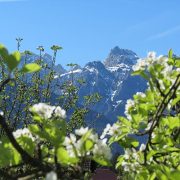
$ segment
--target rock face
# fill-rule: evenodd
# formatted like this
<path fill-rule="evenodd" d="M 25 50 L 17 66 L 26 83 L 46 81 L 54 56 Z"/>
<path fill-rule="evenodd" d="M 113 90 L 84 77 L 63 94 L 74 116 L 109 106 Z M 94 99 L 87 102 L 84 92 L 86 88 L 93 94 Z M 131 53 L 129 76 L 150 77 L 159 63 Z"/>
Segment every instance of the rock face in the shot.
<path fill-rule="evenodd" d="M 132 66 L 137 62 L 138 56 L 133 51 L 125 49 L 121 49 L 118 47 L 114 47 L 110 52 L 110 53 L 104 62 L 96 61 L 90 62 L 86 64 L 83 68 L 78 65 L 70 71 L 66 71 L 61 65 L 55 65 L 54 69 L 57 75 L 55 81 L 61 83 L 65 81 L 71 80 L 71 76 L 73 72 L 73 74 L 75 83 L 78 79 L 85 79 L 85 84 L 80 88 L 79 95 L 80 98 L 78 103 L 79 105 L 83 104 L 83 96 L 92 94 L 93 93 L 98 93 L 102 97 L 101 101 L 96 104 L 92 107 L 90 107 L 90 112 L 87 117 L 86 121 L 88 125 L 94 127 L 99 133 L 105 127 L 107 123 L 112 123 L 116 121 L 118 116 L 124 114 L 124 107 L 127 99 L 132 98 L 133 94 L 139 91 L 143 91 L 146 87 L 146 82 L 139 77 L 135 76 L 131 76 Z M 52 57 L 46 54 L 43 57 L 44 61 L 50 64 Z M 55 95 L 59 96 L 62 92 L 58 89 L 56 89 L 52 92 L 55 92 Z M 34 58 L 30 58 L 31 60 L 37 58 L 37 56 L 33 55 Z"/>
<path fill-rule="evenodd" d="M 113 48 L 110 53 L 108 57 L 104 62 L 105 66 L 109 67 L 113 67 L 123 63 L 123 64 L 127 64 L 132 65 L 135 63 L 138 58 L 138 56 L 133 51 L 126 49 L 121 49 L 117 46 Z"/>
<path fill-rule="evenodd" d="M 91 113 L 87 117 L 87 124 L 96 128 L 99 132 L 105 127 L 107 123 L 112 123 L 116 121 L 118 116 L 124 114 L 124 107 L 127 99 L 132 98 L 133 94 L 139 91 L 144 91 L 146 87 L 146 82 L 142 78 L 135 76 L 131 76 L 132 66 L 137 62 L 138 56 L 133 51 L 124 49 L 120 49 L 119 47 L 114 47 L 111 51 L 107 58 L 104 62 L 96 61 L 90 62 L 86 64 L 83 68 L 77 66 L 72 72 L 68 72 L 61 74 L 61 81 L 66 81 L 71 78 L 71 74 L 73 71 L 73 75 L 75 80 L 84 78 L 85 84 L 81 88 L 79 92 L 79 98 L 80 96 L 79 104 L 83 104 L 83 96 L 98 92 L 102 98 L 100 102 L 91 107 Z M 57 95 L 61 93 L 57 89 L 56 93 Z"/>

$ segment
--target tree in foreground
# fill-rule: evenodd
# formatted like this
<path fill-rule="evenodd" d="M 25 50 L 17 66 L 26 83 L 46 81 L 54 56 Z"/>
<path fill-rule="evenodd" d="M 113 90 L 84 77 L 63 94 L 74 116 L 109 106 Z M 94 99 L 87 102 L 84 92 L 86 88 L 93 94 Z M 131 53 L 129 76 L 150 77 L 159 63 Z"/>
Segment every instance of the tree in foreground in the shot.
<path fill-rule="evenodd" d="M 139 75 L 146 79 L 148 83 L 148 89 L 144 92 L 139 92 L 135 94 L 132 100 L 128 100 L 125 109 L 125 113 L 126 117 L 119 117 L 117 122 L 112 125 L 108 124 L 100 137 L 93 130 L 87 127 L 83 127 L 76 129 L 71 133 L 67 132 L 66 115 L 66 111 L 59 106 L 53 106 L 39 102 L 28 108 L 32 115 L 32 122 L 25 128 L 13 131 L 6 120 L 4 112 L 0 113 L 0 122 L 1 128 L 5 133 L 0 139 L 0 175 L 6 179 L 16 179 L 24 177 L 27 179 L 35 179 L 39 177 L 46 177 L 46 179 L 90 179 L 91 173 L 83 167 L 87 160 L 93 160 L 103 166 L 112 166 L 111 161 L 112 155 L 110 145 L 116 142 L 124 149 L 124 154 L 119 156 L 115 165 L 120 178 L 125 179 L 147 179 L 151 180 L 156 179 L 168 179 L 173 180 L 180 179 L 180 148 L 180 87 L 180 59 L 174 57 L 171 49 L 167 58 L 164 56 L 156 57 L 154 52 L 149 53 L 147 58 L 138 60 L 137 64 L 133 66 L 133 75 Z M 20 61 L 20 52 L 9 54 L 6 48 L 2 46 L 0 48 L 1 62 L 3 66 L 7 66 L 10 75 L 0 83 L 0 92 L 2 92 L 5 86 L 12 81 L 11 75 L 13 74 Z M 20 71 L 26 73 L 30 73 L 40 70 L 40 65 L 34 64 L 25 64 Z"/>
<path fill-rule="evenodd" d="M 132 67 L 134 71 L 131 75 L 138 75 L 147 80 L 148 89 L 144 92 L 137 92 L 132 99 L 127 100 L 127 103 L 125 107 L 125 113 L 126 117 L 119 117 L 119 120 L 111 126 L 107 125 L 103 134 L 104 137 L 109 134 L 110 138 L 109 143 L 111 144 L 117 141 L 124 150 L 124 154 L 119 156 L 117 160 L 116 167 L 123 179 L 147 179 L 151 180 L 156 179 L 171 180 L 180 179 L 180 59 L 173 57 L 173 53 L 170 49 L 168 57 L 162 56 L 156 57 L 155 52 L 149 52 L 147 58 L 138 60 L 137 64 Z"/>

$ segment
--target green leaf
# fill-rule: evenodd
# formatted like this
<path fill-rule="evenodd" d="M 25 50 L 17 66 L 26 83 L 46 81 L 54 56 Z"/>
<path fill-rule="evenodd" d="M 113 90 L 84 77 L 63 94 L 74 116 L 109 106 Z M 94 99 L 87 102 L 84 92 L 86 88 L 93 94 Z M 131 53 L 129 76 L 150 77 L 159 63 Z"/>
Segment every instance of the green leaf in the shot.
<path fill-rule="evenodd" d="M 116 167 L 117 170 L 120 166 L 121 168 L 121 165 L 124 159 L 124 156 L 119 156 L 117 160 Z"/>
<path fill-rule="evenodd" d="M 129 144 L 130 144 L 135 147 L 138 147 L 139 145 L 139 140 L 138 142 L 135 138 L 129 137 L 124 138 L 126 139 L 126 143 Z"/>
<path fill-rule="evenodd" d="M 7 58 L 9 55 L 8 51 L 5 47 L 4 45 L 0 44 L 0 55 L 3 59 L 4 62 L 6 58 L 7 60 Z"/>
<path fill-rule="evenodd" d="M 180 171 L 178 170 L 176 170 L 170 173 L 170 180 L 179 180 L 180 178 Z"/>
<path fill-rule="evenodd" d="M 169 124 L 170 129 L 173 129 L 180 126 L 180 120 L 178 116 L 176 117 L 170 117 L 168 118 Z"/>
<path fill-rule="evenodd" d="M 103 166 L 111 166 L 111 163 L 107 160 L 102 157 L 93 157 L 93 160 L 97 162 L 99 164 Z"/>
<path fill-rule="evenodd" d="M 92 130 L 90 130 L 82 136 L 82 140 L 85 141 L 88 139 L 92 132 Z"/>
<path fill-rule="evenodd" d="M 149 180 L 154 180 L 156 177 L 156 173 L 154 171 L 150 176 Z"/>
<path fill-rule="evenodd" d="M 58 161 L 62 164 L 68 164 L 69 158 L 68 152 L 67 152 L 65 148 L 61 147 L 57 150 L 57 155 Z"/>
<path fill-rule="evenodd" d="M 172 105 L 173 106 L 179 102 L 180 102 L 180 96 L 176 97 L 174 100 L 173 98 Z"/>
<path fill-rule="evenodd" d="M 78 163 L 79 159 L 75 157 L 70 157 L 66 149 L 62 147 L 60 147 L 59 149 L 58 147 L 57 153 L 57 157 L 59 162 L 64 165 L 74 164 Z"/>
<path fill-rule="evenodd" d="M 11 165 L 17 165 L 19 162 L 20 164 L 21 158 L 20 154 L 14 149 L 14 148 L 7 138 L 3 138 L 1 139 L 0 150 L 0 167 L 5 167 Z"/>
<path fill-rule="evenodd" d="M 129 127 L 131 126 L 131 122 L 127 119 L 123 117 L 118 117 L 119 121 L 123 123 L 125 125 Z"/>
<path fill-rule="evenodd" d="M 180 68 L 180 59 L 176 59 L 175 62 L 175 66 L 178 68 Z"/>
<path fill-rule="evenodd" d="M 54 45 L 50 48 L 55 51 L 63 49 L 63 48 L 57 45 Z"/>
<path fill-rule="evenodd" d="M 168 58 L 172 59 L 173 57 L 173 50 L 171 48 L 168 53 Z"/>
<path fill-rule="evenodd" d="M 156 174 L 158 178 L 158 179 L 163 180 L 168 180 L 168 177 L 163 173 L 159 170 L 158 171 L 157 169 Z"/>
<path fill-rule="evenodd" d="M 12 71 L 17 67 L 20 62 L 21 58 L 21 55 L 19 51 L 17 51 L 11 54 L 5 59 L 4 58 L 5 63 L 10 71 Z"/>
<path fill-rule="evenodd" d="M 137 70 L 139 71 L 135 71 L 131 73 L 132 76 L 141 75 L 139 74 L 143 71 L 141 70 Z"/>
<path fill-rule="evenodd" d="M 49 122 L 44 121 L 41 128 L 36 125 L 29 125 L 29 128 L 32 133 L 39 136 L 42 139 L 47 141 L 52 144 L 55 148 L 57 148 L 63 143 L 66 133 L 66 124 L 64 120 L 59 120 L 60 119 L 56 120 L 52 120 Z"/>
<path fill-rule="evenodd" d="M 85 147 L 86 151 L 90 150 L 93 146 L 94 142 L 93 144 L 93 141 L 92 141 L 88 139 L 88 140 L 85 141 Z"/>
<path fill-rule="evenodd" d="M 17 139 L 18 143 L 22 146 L 24 150 L 28 152 L 29 154 L 33 155 L 33 154 L 35 151 L 35 144 L 31 138 L 25 135 L 22 136 Z"/>
<path fill-rule="evenodd" d="M 150 153 L 147 154 L 147 160 L 150 160 L 153 156 L 154 155 L 158 152 L 156 151 L 152 150 L 148 152 Z"/>
<path fill-rule="evenodd" d="M 22 69 L 21 68 L 21 72 L 26 73 L 31 73 L 39 71 L 41 68 L 42 67 L 35 63 L 32 63 L 24 65 Z"/>

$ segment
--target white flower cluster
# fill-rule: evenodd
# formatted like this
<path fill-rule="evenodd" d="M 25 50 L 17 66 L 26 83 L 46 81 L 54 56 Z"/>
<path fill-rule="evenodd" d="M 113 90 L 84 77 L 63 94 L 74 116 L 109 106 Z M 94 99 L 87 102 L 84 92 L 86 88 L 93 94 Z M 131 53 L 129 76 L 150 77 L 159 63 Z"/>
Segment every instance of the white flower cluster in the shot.
<path fill-rule="evenodd" d="M 127 172 L 132 171 L 137 171 L 138 168 L 140 168 L 140 164 L 137 162 L 132 163 L 132 162 L 123 161 L 122 164 L 123 169 L 124 167 L 124 171 L 129 171 Z"/>
<path fill-rule="evenodd" d="M 3 116 L 4 116 L 4 112 L 0 110 L 0 115 Z"/>
<path fill-rule="evenodd" d="M 140 163 L 142 163 L 140 159 L 141 159 L 140 154 L 145 150 L 146 146 L 145 144 L 141 144 L 140 149 L 139 147 L 139 151 L 137 151 L 133 148 L 129 149 L 126 149 L 124 155 L 124 159 L 122 163 L 123 164 L 121 164 L 124 169 L 124 171 L 136 171 L 137 173 L 138 168 L 142 167 L 141 166 Z"/>
<path fill-rule="evenodd" d="M 164 56 L 160 55 L 159 57 L 156 57 L 156 53 L 154 52 L 149 52 L 146 58 L 144 59 L 138 59 L 136 64 L 132 67 L 133 71 L 145 70 L 146 68 L 147 67 L 148 67 L 156 63 L 158 64 L 165 65 L 167 64 L 168 60 L 168 58 Z"/>
<path fill-rule="evenodd" d="M 125 106 L 125 112 L 124 112 L 128 119 L 131 120 L 132 119 L 130 115 L 129 114 L 129 109 L 133 107 L 135 104 L 135 103 L 132 99 L 128 99 Z"/>
<path fill-rule="evenodd" d="M 111 151 L 107 144 L 107 139 L 102 139 L 104 140 L 99 140 L 95 142 L 96 144 L 94 145 L 93 152 L 94 156 L 99 157 L 100 155 L 100 157 L 102 156 L 106 159 L 110 160 L 112 157 Z"/>
<path fill-rule="evenodd" d="M 148 126 L 144 129 L 147 131 L 150 130 L 151 127 L 153 123 L 153 121 L 151 121 L 146 125 Z"/>
<path fill-rule="evenodd" d="M 146 61 L 143 59 L 138 59 L 136 64 L 134 66 L 133 64 L 133 68 L 132 66 L 133 71 L 145 70 L 146 66 Z"/>
<path fill-rule="evenodd" d="M 16 139 L 20 137 L 25 135 L 32 139 L 34 142 L 35 138 L 31 133 L 28 128 L 23 128 L 25 129 L 19 129 L 14 132 L 13 131 L 13 135 Z"/>
<path fill-rule="evenodd" d="M 116 123 L 115 122 L 112 126 L 109 124 L 106 125 L 106 127 L 103 132 L 101 136 L 100 137 L 101 139 L 105 138 L 106 135 L 115 136 L 117 136 L 121 134 L 121 130 L 119 125 Z"/>
<path fill-rule="evenodd" d="M 64 143 L 63 143 L 70 157 L 82 157 L 88 155 L 101 156 L 103 156 L 105 159 L 110 160 L 112 156 L 111 151 L 109 147 L 106 142 L 108 140 L 106 139 L 102 139 L 104 140 L 98 139 L 98 135 L 89 130 L 87 126 L 86 128 L 81 127 L 80 129 L 75 130 L 75 134 L 70 133 L 69 137 L 65 137 Z M 90 133 L 88 137 L 88 141 L 89 140 L 93 143 L 93 147 L 87 151 L 84 147 L 86 139 L 85 141 L 82 137 L 88 133 Z"/>
<path fill-rule="evenodd" d="M 46 175 L 46 179 L 44 180 L 57 180 L 58 178 L 57 179 L 57 174 L 53 171 L 52 171 L 47 174 Z"/>
<path fill-rule="evenodd" d="M 59 106 L 51 106 L 44 103 L 39 103 L 34 105 L 30 108 L 31 113 L 32 112 L 33 112 L 37 113 L 40 116 L 45 119 L 49 119 L 53 117 L 53 116 L 56 117 L 62 118 L 64 119 L 66 118 L 66 114 L 65 110 L 64 110 Z"/>
<path fill-rule="evenodd" d="M 81 136 L 82 136 L 87 133 L 89 129 L 87 128 L 89 127 L 84 128 L 84 127 L 79 128 L 81 129 L 76 129 L 75 132 L 76 135 Z"/>
<path fill-rule="evenodd" d="M 137 151 L 133 148 L 131 149 L 126 149 L 124 155 L 124 159 L 122 163 L 123 164 L 121 164 L 124 169 L 124 171 L 137 171 L 137 170 L 140 166 L 139 161 L 138 163 L 139 159 L 139 155 Z"/>
<path fill-rule="evenodd" d="M 141 152 L 145 150 L 146 149 L 146 145 L 142 143 L 139 149 L 140 152 L 141 150 Z"/>
<path fill-rule="evenodd" d="M 145 98 L 146 96 L 147 95 L 141 92 L 137 92 L 136 95 L 142 98 Z"/>

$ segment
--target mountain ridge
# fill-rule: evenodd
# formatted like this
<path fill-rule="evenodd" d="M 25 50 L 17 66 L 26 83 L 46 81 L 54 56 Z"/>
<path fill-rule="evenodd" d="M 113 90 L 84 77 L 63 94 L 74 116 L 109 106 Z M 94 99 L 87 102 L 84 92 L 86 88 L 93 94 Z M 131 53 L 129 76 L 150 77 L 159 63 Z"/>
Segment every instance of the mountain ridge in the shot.
<path fill-rule="evenodd" d="M 141 91 L 145 90 L 146 86 L 146 82 L 139 77 L 131 76 L 132 67 L 136 62 L 138 58 L 137 54 L 130 50 L 125 49 L 121 49 L 117 46 L 110 50 L 110 52 L 107 58 L 103 61 L 93 61 L 86 63 L 84 67 L 77 65 L 69 71 L 65 69 L 60 65 L 55 65 L 54 70 L 56 74 L 54 79 L 54 83 L 58 81 L 61 86 L 65 81 L 70 81 L 73 72 L 74 83 L 76 84 L 78 80 L 83 78 L 85 80 L 85 84 L 80 88 L 79 93 L 79 99 L 78 103 L 80 106 L 83 105 L 83 97 L 94 93 L 98 93 L 103 98 L 90 109 L 91 113 L 87 116 L 86 122 L 90 125 L 90 121 L 95 118 L 95 114 L 99 114 L 103 115 L 96 119 L 94 125 L 99 132 L 104 128 L 107 123 L 112 123 L 116 121 L 118 116 L 124 115 L 124 109 L 127 99 L 131 98 L 137 91 Z M 49 66 L 51 66 L 52 56 L 46 54 L 41 57 Z M 59 96 L 63 93 L 59 88 L 54 89 L 54 95 Z M 35 58 L 29 57 L 31 61 L 39 57 L 37 55 L 33 57 Z"/>

